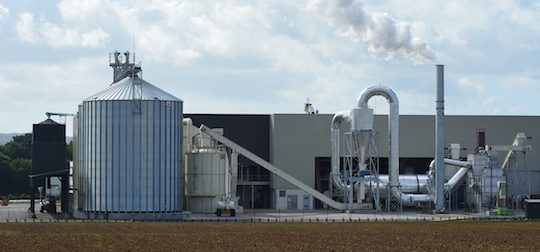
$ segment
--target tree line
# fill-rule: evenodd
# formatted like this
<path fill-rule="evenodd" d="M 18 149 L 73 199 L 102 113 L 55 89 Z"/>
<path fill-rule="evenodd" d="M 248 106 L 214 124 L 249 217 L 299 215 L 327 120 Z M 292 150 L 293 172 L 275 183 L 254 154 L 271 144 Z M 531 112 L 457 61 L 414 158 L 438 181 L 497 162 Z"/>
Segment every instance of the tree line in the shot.
<path fill-rule="evenodd" d="M 30 183 L 29 176 L 32 170 L 32 159 L 31 155 L 32 143 L 32 133 L 28 133 L 22 135 L 14 136 L 12 140 L 4 145 L 0 145 L 0 196 L 10 196 L 14 198 L 28 197 Z M 72 141 L 66 145 L 68 160 L 72 160 Z M 35 186 L 42 186 L 43 182 L 41 181 L 36 181 Z"/>

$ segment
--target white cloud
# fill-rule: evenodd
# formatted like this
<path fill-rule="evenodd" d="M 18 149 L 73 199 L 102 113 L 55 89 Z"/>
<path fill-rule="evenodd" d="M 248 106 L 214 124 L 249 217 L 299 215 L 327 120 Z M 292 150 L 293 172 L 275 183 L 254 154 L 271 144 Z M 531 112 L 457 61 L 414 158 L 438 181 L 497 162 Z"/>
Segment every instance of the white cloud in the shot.
<path fill-rule="evenodd" d="M 102 28 L 98 28 L 90 31 L 89 32 L 81 33 L 81 45 L 84 47 L 100 47 L 106 44 L 109 39 L 110 35 L 101 29 Z"/>
<path fill-rule="evenodd" d="M 504 87 L 511 90 L 515 90 L 519 92 L 529 92 L 536 91 L 534 90 L 540 88 L 540 84 L 539 80 L 529 76 L 524 75 L 516 76 L 511 75 L 507 76 L 501 77 Z"/>
<path fill-rule="evenodd" d="M 521 25 L 526 27 L 533 30 L 540 31 L 540 27 L 538 27 L 540 24 L 540 16 L 539 18 L 540 10 L 540 3 L 534 3 L 530 6 L 525 6 L 525 7 L 515 4 L 514 3 L 510 9 L 509 18 Z"/>
<path fill-rule="evenodd" d="M 106 69 L 106 60 L 104 56 L 97 58 L 83 58 L 65 62 L 33 63 L 14 63 L 0 64 L 0 99 L 2 103 L 0 110 L 3 118 L 14 118 L 14 120 L 0 120 L 0 132 L 30 132 L 32 124 L 45 119 L 45 112 L 49 111 L 74 113 L 77 109 L 77 105 L 90 95 L 106 88 L 110 81 L 109 73 Z M 71 129 L 68 129 L 68 135 L 71 135 Z"/>
<path fill-rule="evenodd" d="M 435 111 L 435 94 L 428 93 L 424 90 L 416 90 L 406 89 L 401 91 L 397 94 L 400 104 L 400 109 L 401 113 L 406 114 L 433 114 Z M 388 110 L 388 106 L 386 100 L 384 106 L 386 113 Z"/>
<path fill-rule="evenodd" d="M 476 93 L 476 94 L 480 94 L 484 92 L 485 90 L 484 83 L 483 83 L 477 78 L 472 79 L 469 77 L 459 77 L 457 80 L 458 85 L 462 90 L 464 92 L 470 92 L 472 91 Z"/>
<path fill-rule="evenodd" d="M 107 85 L 109 81 L 103 79 L 104 73 L 103 69 L 107 69 L 107 64 L 106 57 L 101 57 L 97 58 L 82 58 L 66 62 L 46 63 L 28 63 L 6 64 L 1 64 L 0 76 L 9 82 L 13 92 L 18 90 L 38 93 L 44 91 L 55 91 L 47 93 L 54 99 L 65 96 L 72 97 L 82 97 L 91 95 L 89 92 L 97 87 L 101 88 Z M 20 75 L 21 69 L 24 69 L 26 74 Z M 47 99 L 47 96 L 41 96 L 36 98 L 42 98 Z M 10 95 L 7 94 L 1 94 L 6 98 Z"/>
<path fill-rule="evenodd" d="M 489 37 L 491 43 L 496 43 L 502 40 L 511 40 L 516 38 L 510 35 L 518 30 L 523 30 L 534 33 L 540 32 L 540 3 L 533 1 L 523 1 L 493 0 L 488 3 L 477 1 L 458 0 L 450 1 L 414 0 L 401 0 L 399 1 L 365 1 L 366 8 L 380 10 L 404 17 L 409 18 L 413 17 L 418 20 L 423 22 L 428 32 L 419 34 L 436 48 L 446 45 L 457 47 L 462 50 L 470 48 L 474 42 Z M 413 27 L 418 25 L 414 23 Z"/>
<path fill-rule="evenodd" d="M 35 27 L 34 18 L 33 14 L 29 13 L 20 13 L 22 14 L 18 14 L 19 18 L 15 26 L 15 31 L 16 29 L 17 36 L 21 41 L 31 43 L 36 43 L 38 39 L 37 38 L 35 32 Z"/>
<path fill-rule="evenodd" d="M 454 90 L 453 85 L 447 85 L 446 99 L 448 111 L 453 114 L 480 114 L 499 115 L 503 114 L 507 115 L 520 114 L 538 114 L 536 94 L 540 93 L 540 86 L 535 72 L 530 73 L 524 72 L 516 72 L 514 73 L 482 74 L 474 74 L 463 77 L 455 77 L 455 74 L 450 75 L 447 83 L 451 83 L 456 82 L 458 88 Z"/>
<path fill-rule="evenodd" d="M 181 66 L 201 57 L 201 53 L 196 49 L 176 38 L 176 36 L 171 36 L 171 33 L 158 25 L 147 25 L 144 29 L 144 33 L 140 34 L 137 41 L 137 47 L 141 55 L 146 55 L 145 60 L 163 63 L 164 62 L 171 62 Z"/>
<path fill-rule="evenodd" d="M 492 75 L 486 75 L 478 74 L 462 77 L 458 77 L 456 81 L 461 92 L 472 95 L 480 95 L 496 90 L 509 93 L 514 92 L 518 94 L 521 92 L 533 92 L 537 89 L 540 89 L 540 83 L 536 78 L 527 73 L 521 73 L 518 75 L 510 74 L 500 75 L 502 74 Z"/>
<path fill-rule="evenodd" d="M 138 10 L 134 12 L 133 21 L 138 30 L 136 36 L 141 50 L 157 60 L 170 59 L 166 55 L 176 56 L 175 62 L 184 65 L 188 62 L 199 59 L 205 56 L 231 57 L 241 55 L 243 50 L 259 46 L 262 41 L 256 35 L 266 36 L 267 31 L 258 29 L 261 17 L 265 16 L 264 10 L 235 1 L 227 2 L 184 2 L 180 3 L 164 1 L 155 1 L 151 4 L 150 11 L 161 18 L 153 20 L 144 20 L 144 11 Z M 122 26 L 127 33 L 132 28 L 128 23 Z"/>
<path fill-rule="evenodd" d="M 219 28 L 215 23 L 215 21 L 210 18 L 198 16 L 189 18 L 194 31 L 202 31 L 201 34 L 194 34 L 189 36 L 195 41 L 198 41 L 201 45 L 206 51 L 210 51 L 216 54 L 226 54 L 230 50 L 230 46 L 227 42 L 231 39 L 227 39 L 227 32 L 224 30 Z"/>
<path fill-rule="evenodd" d="M 52 47 L 84 47 L 93 48 L 102 47 L 109 41 L 110 35 L 99 27 L 85 32 L 80 32 L 78 28 L 62 27 L 42 19 L 38 24 L 34 20 L 34 15 L 30 13 L 21 13 L 15 27 L 18 37 L 21 41 L 35 44 L 41 42 Z"/>
<path fill-rule="evenodd" d="M 4 17 L 9 15 L 10 12 L 8 8 L 3 6 L 4 5 L 0 4 L 0 20 Z"/>
<path fill-rule="evenodd" d="M 7 79 L 1 75 L 0 76 L 0 93 L 6 93 L 14 84 L 13 85 L 13 80 Z"/>
<path fill-rule="evenodd" d="M 57 6 L 60 13 L 63 19 L 67 21 L 79 23 L 84 22 L 97 18 L 102 18 L 108 16 L 113 16 L 116 14 L 109 12 L 111 5 L 110 1 L 104 0 L 87 0 L 83 1 L 73 0 L 62 0 Z"/>
<path fill-rule="evenodd" d="M 44 42 L 49 45 L 53 47 L 87 47 L 92 48 L 103 47 L 108 41 L 111 36 L 100 28 L 94 29 L 87 32 L 79 32 L 77 29 L 60 27 L 54 24 L 46 22 L 41 26 L 42 33 L 41 35 Z"/>
<path fill-rule="evenodd" d="M 530 43 L 523 43 L 519 45 L 519 48 L 521 48 L 531 51 L 535 51 L 540 50 L 540 44 L 534 43 L 528 44 Z"/>

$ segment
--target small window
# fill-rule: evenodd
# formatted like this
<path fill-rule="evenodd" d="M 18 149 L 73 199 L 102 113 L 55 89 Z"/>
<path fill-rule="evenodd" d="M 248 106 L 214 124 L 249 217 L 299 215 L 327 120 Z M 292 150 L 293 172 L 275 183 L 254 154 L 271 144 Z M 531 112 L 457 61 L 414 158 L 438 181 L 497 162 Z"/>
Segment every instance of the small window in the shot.
<path fill-rule="evenodd" d="M 284 190 L 280 190 L 279 193 L 279 197 L 286 197 L 286 191 Z"/>

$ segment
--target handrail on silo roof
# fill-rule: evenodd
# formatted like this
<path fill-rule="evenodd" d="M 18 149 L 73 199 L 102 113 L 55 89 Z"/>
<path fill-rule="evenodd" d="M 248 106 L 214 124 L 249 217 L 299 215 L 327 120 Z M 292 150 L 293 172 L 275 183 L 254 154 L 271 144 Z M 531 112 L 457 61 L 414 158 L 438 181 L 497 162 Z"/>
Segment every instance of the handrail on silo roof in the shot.
<path fill-rule="evenodd" d="M 134 77 L 138 77 L 137 73 L 142 72 L 142 70 L 140 62 L 137 64 L 134 63 L 135 59 L 134 53 L 133 56 L 133 61 L 130 61 L 130 51 L 123 52 L 123 58 L 121 53 L 117 51 L 109 54 L 109 64 L 113 69 L 113 84 L 129 76 Z"/>

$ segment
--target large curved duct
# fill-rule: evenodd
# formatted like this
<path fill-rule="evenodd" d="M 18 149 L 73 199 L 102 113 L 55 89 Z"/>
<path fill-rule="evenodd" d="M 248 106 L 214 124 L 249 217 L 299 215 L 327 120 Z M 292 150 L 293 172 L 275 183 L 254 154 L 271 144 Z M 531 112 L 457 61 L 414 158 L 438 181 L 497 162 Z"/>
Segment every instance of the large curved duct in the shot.
<path fill-rule="evenodd" d="M 388 156 L 389 162 L 389 170 L 388 175 L 389 179 L 388 184 L 394 197 L 400 199 L 402 203 L 407 203 L 431 201 L 433 196 L 429 194 L 406 194 L 401 192 L 399 188 L 400 187 L 399 174 L 399 101 L 396 94 L 388 87 L 381 85 L 369 87 L 363 90 L 358 99 L 357 104 L 358 107 L 367 111 L 369 99 L 375 96 L 380 96 L 385 97 L 389 104 L 388 127 L 388 138 L 389 152 Z"/>
<path fill-rule="evenodd" d="M 331 175 L 333 183 L 341 190 L 346 190 L 347 186 L 345 182 L 341 176 L 340 169 L 340 156 L 339 152 L 340 146 L 340 128 L 343 122 L 350 122 L 350 111 L 342 111 L 335 114 L 332 120 L 331 127 L 331 142 L 332 146 L 331 171 Z"/>
<path fill-rule="evenodd" d="M 409 205 L 418 202 L 427 202 L 435 200 L 432 194 L 420 194 L 404 193 L 400 190 L 399 161 L 399 101 L 396 94 L 389 88 L 382 85 L 368 87 L 363 91 L 358 99 L 357 104 L 359 108 L 368 109 L 368 100 L 374 96 L 383 96 L 388 101 L 389 105 L 388 125 L 389 163 L 388 186 L 390 186 L 392 195 L 398 199 L 404 204 Z M 464 176 L 466 174 L 467 168 L 461 168 L 448 182 L 444 184 L 444 189 L 448 188 L 448 190 L 454 187 Z M 444 162 L 449 165 L 469 167 L 469 164 L 466 162 L 456 160 L 445 159 Z"/>
<path fill-rule="evenodd" d="M 332 119 L 331 135 L 332 145 L 331 175 L 334 184 L 341 190 L 350 190 L 352 185 L 346 183 L 341 176 L 340 169 L 339 151 L 340 145 L 340 127 L 343 122 L 352 123 L 352 130 L 364 130 L 373 128 L 373 120 L 361 121 L 362 126 L 358 127 L 357 117 L 362 118 L 370 118 L 365 114 L 370 112 L 368 105 L 369 99 L 375 96 L 383 96 L 389 102 L 388 128 L 389 162 L 389 169 L 388 176 L 381 175 L 379 178 L 380 183 L 378 187 L 379 190 L 385 190 L 389 186 L 391 190 L 391 194 L 405 205 L 413 205 L 419 202 L 430 202 L 434 201 L 436 195 L 432 193 L 429 187 L 433 180 L 429 175 L 405 175 L 400 178 L 399 171 L 399 101 L 396 94 L 388 87 L 381 85 L 367 87 L 361 93 L 357 101 L 357 107 L 350 111 L 338 112 Z M 444 186 L 445 193 L 455 187 L 465 176 L 470 165 L 469 162 L 450 159 L 444 159 L 444 164 L 461 167 Z M 430 171 L 434 164 L 433 160 L 430 165 Z"/>
<path fill-rule="evenodd" d="M 435 160 L 432 160 L 429 166 L 430 170 L 429 172 L 427 184 L 423 187 L 420 185 L 417 187 L 426 189 L 431 193 L 423 194 L 403 193 L 407 191 L 401 190 L 398 195 L 403 205 L 413 205 L 419 202 L 432 202 L 435 200 L 436 192 L 430 187 L 434 185 L 430 183 L 434 181 L 433 177 Z M 443 194 L 445 194 L 452 190 L 455 186 L 459 184 L 467 174 L 468 169 L 470 168 L 470 164 L 466 161 L 463 161 L 443 158 L 443 163 L 446 165 L 455 166 L 460 168 L 448 181 L 443 184 L 444 191 Z M 403 188 L 404 185 L 399 185 Z M 401 175 L 400 177 L 400 183 L 401 181 Z"/>
<path fill-rule="evenodd" d="M 444 164 L 453 166 L 462 167 L 470 167 L 470 163 L 468 161 L 464 161 L 453 159 L 444 158 L 443 161 Z M 434 168 L 433 166 L 435 162 L 435 160 L 432 160 L 430 163 L 430 169 Z"/>
<path fill-rule="evenodd" d="M 400 192 L 396 194 L 404 205 L 413 205 L 420 202 L 430 202 L 434 200 L 433 188 L 431 188 L 433 179 L 432 176 L 433 171 L 429 174 L 401 175 L 399 177 Z M 466 177 L 468 169 L 470 168 L 470 164 L 465 161 L 450 159 L 444 159 L 444 163 L 447 165 L 460 167 L 458 171 L 444 184 L 444 193 L 447 193 L 452 190 Z M 389 182 L 389 177 L 386 175 L 379 175 L 379 189 L 384 196 Z M 372 193 L 377 189 L 374 183 L 370 185 Z M 430 164 L 430 170 L 432 171 L 434 167 L 434 159 Z M 365 178 L 369 178 L 369 176 Z"/>
<path fill-rule="evenodd" d="M 420 202 L 433 202 L 435 199 L 435 195 L 429 194 L 421 194 L 403 193 L 399 192 L 399 197 L 403 205 L 413 205 Z M 452 190 L 467 174 L 468 168 L 462 166 L 454 175 L 449 181 L 443 184 L 444 194 L 445 194 Z"/>
<path fill-rule="evenodd" d="M 408 175 L 400 175 L 399 178 L 400 189 L 402 193 L 421 194 L 426 194 L 430 192 L 428 187 L 429 183 L 429 178 L 427 174 L 410 174 Z M 389 175 L 378 175 L 379 183 L 378 187 L 381 193 L 381 195 L 386 195 L 386 190 L 389 183 Z M 375 193 L 377 186 L 374 181 L 376 180 L 374 175 L 369 175 L 364 178 L 373 181 L 367 186 L 371 188 L 372 193 Z"/>
<path fill-rule="evenodd" d="M 446 193 L 453 189 L 467 174 L 468 168 L 464 167 L 461 167 L 456 173 L 448 182 L 444 183 L 444 189 L 445 193 Z"/>
<path fill-rule="evenodd" d="M 388 119 L 388 123 L 389 161 L 389 185 L 397 188 L 399 185 L 399 102 L 395 93 L 389 88 L 382 85 L 368 87 L 363 90 L 358 99 L 357 104 L 359 108 L 368 109 L 368 102 L 371 97 L 376 96 L 382 96 L 386 98 L 390 106 Z"/>

